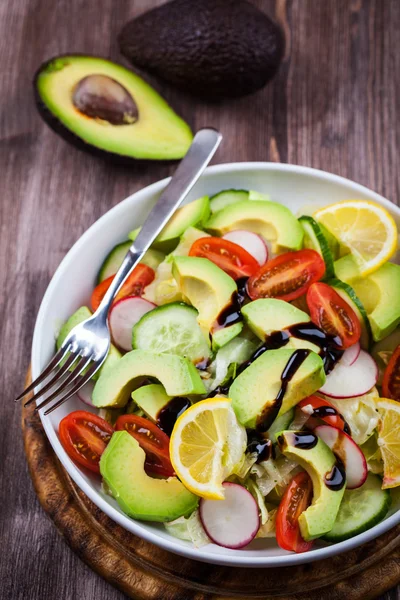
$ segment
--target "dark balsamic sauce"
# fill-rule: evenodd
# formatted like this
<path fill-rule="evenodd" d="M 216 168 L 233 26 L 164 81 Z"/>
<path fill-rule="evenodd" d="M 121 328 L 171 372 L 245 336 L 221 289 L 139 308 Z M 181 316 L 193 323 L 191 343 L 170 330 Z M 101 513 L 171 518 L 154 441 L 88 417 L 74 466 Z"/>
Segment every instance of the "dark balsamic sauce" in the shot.
<path fill-rule="evenodd" d="M 216 320 L 216 324 L 213 328 L 213 331 L 230 326 L 243 320 L 241 312 L 241 306 L 238 299 L 238 293 L 234 292 L 232 295 L 230 304 L 227 305 L 219 314 Z"/>
<path fill-rule="evenodd" d="M 273 403 L 266 406 L 264 408 L 257 418 L 256 426 L 256 430 L 261 432 L 266 431 L 276 418 L 282 405 L 283 399 L 288 385 L 291 380 L 301 365 L 305 361 L 311 350 L 303 349 L 296 349 L 290 357 L 281 375 L 281 386 Z"/>
<path fill-rule="evenodd" d="M 314 448 L 318 442 L 318 437 L 311 431 L 306 430 L 304 431 L 297 431 L 290 434 L 293 436 L 293 441 L 292 445 L 300 449 L 307 450 Z"/>
<path fill-rule="evenodd" d="M 218 395 L 227 395 L 229 391 L 230 386 L 232 382 L 233 381 L 229 381 L 227 384 L 218 386 L 207 395 L 207 398 L 212 398 Z"/>
<path fill-rule="evenodd" d="M 338 491 L 342 489 L 346 482 L 345 467 L 338 457 L 335 464 L 330 472 L 325 475 L 324 480 L 325 485 L 332 491 Z"/>
<path fill-rule="evenodd" d="M 242 306 L 247 299 L 248 298 L 247 291 L 247 283 L 248 279 L 247 277 L 243 277 L 236 280 L 237 290 L 237 300 L 240 306 Z"/>
<path fill-rule="evenodd" d="M 257 462 L 268 460 L 270 458 L 275 458 L 275 453 L 274 446 L 271 440 L 266 438 L 260 433 L 252 429 L 247 429 L 247 437 L 248 441 L 246 451 L 248 453 L 257 453 Z"/>
<path fill-rule="evenodd" d="M 300 339 L 313 343 L 320 348 L 320 354 L 324 364 L 324 369 L 327 375 L 332 371 L 336 363 L 343 356 L 343 351 L 338 346 L 339 340 L 335 337 L 325 333 L 318 326 L 311 322 L 295 324 L 288 328 L 290 334 Z"/>
<path fill-rule="evenodd" d="M 174 397 L 160 410 L 157 416 L 157 424 L 169 437 L 171 434 L 175 423 L 178 418 L 185 410 L 191 406 L 190 402 L 187 398 L 181 397 Z"/>
<path fill-rule="evenodd" d="M 338 416 L 342 419 L 343 423 L 343 431 L 349 435 L 351 435 L 351 431 L 349 426 L 343 417 L 337 410 L 334 406 L 324 406 L 324 405 L 313 409 L 312 417 L 313 416 L 323 419 L 328 416 Z"/>

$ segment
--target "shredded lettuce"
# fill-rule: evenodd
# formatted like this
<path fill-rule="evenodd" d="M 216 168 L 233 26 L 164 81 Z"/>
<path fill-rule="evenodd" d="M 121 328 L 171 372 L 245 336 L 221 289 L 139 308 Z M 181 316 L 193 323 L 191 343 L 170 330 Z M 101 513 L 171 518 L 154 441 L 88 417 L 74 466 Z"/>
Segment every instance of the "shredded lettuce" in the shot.
<path fill-rule="evenodd" d="M 383 468 L 383 463 L 381 451 L 377 441 L 378 437 L 376 433 L 372 434 L 368 440 L 362 445 L 360 447 L 365 457 L 369 471 L 376 474 L 382 474 L 384 469 Z"/>
<path fill-rule="evenodd" d="M 248 339 L 241 337 L 236 337 L 229 342 L 219 350 L 209 368 L 210 376 L 208 380 L 203 381 L 206 387 L 208 392 L 213 390 L 219 386 L 225 384 L 236 375 L 236 370 L 237 366 L 249 359 L 255 350 L 257 346 Z"/>
<path fill-rule="evenodd" d="M 188 518 L 182 517 L 170 522 L 164 523 L 166 530 L 172 535 L 180 539 L 192 542 L 196 548 L 209 544 L 211 541 L 206 534 L 201 522 L 199 515 L 199 511 L 195 510 Z"/>
<path fill-rule="evenodd" d="M 255 481 L 263 496 L 267 496 L 276 486 L 285 487 L 291 478 L 292 471 L 298 467 L 297 463 L 283 456 L 282 456 L 275 460 L 271 459 L 253 465 L 250 470 L 250 474 L 255 476 Z"/>
<path fill-rule="evenodd" d="M 264 497 L 259 488 L 252 478 L 248 478 L 246 482 L 246 487 L 252 495 L 256 501 L 259 507 L 260 514 L 262 526 L 267 523 L 269 516 Z"/>
<path fill-rule="evenodd" d="M 232 474 L 243 480 L 247 477 L 251 469 L 256 462 L 259 455 L 255 452 L 253 453 L 244 453 L 242 459 L 235 467 Z"/>
<path fill-rule="evenodd" d="M 379 414 L 376 408 L 376 400 L 379 396 L 377 389 L 373 388 L 369 393 L 359 397 L 342 399 L 327 398 L 328 401 L 336 407 L 350 426 L 352 437 L 358 445 L 364 444 L 372 434 L 378 425 L 379 419 Z"/>
<path fill-rule="evenodd" d="M 277 510 L 275 509 L 270 511 L 269 512 L 267 521 L 261 525 L 257 533 L 256 538 L 274 538 L 276 529 L 276 518 Z"/>

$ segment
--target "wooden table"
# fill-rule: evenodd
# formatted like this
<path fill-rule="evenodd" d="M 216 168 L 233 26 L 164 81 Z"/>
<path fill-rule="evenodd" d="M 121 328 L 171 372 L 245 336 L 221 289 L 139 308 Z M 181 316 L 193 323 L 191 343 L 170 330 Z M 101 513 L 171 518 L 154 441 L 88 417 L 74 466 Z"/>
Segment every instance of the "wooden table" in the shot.
<path fill-rule="evenodd" d="M 124 168 L 112 166 L 73 149 L 45 127 L 37 115 L 32 101 L 31 78 L 38 65 L 52 55 L 71 51 L 93 53 L 120 60 L 115 37 L 125 20 L 160 2 L 141 0 L 58 0 L 15 0 L 11 2 L 0 2 L 1 95 L 0 128 L 0 280 L 2 292 L 1 345 L 1 388 L 4 400 L 0 440 L 0 596 L 5 599 L 111 600 L 123 597 L 91 571 L 65 546 L 40 508 L 30 482 L 22 448 L 19 419 L 20 409 L 11 400 L 21 388 L 29 360 L 29 351 L 35 318 L 46 286 L 63 256 L 89 225 L 127 195 L 171 173 L 174 167 L 153 164 Z M 184 95 L 157 82 L 157 87 L 194 129 L 212 124 L 222 131 L 225 140 L 214 162 L 257 160 L 290 162 L 320 168 L 351 178 L 398 202 L 400 195 L 400 55 L 398 40 L 400 25 L 400 0 L 287 0 L 259 0 L 255 3 L 282 23 L 288 38 L 287 57 L 274 81 L 257 95 L 213 105 Z M 384 598 L 400 598 L 395 589 Z"/>

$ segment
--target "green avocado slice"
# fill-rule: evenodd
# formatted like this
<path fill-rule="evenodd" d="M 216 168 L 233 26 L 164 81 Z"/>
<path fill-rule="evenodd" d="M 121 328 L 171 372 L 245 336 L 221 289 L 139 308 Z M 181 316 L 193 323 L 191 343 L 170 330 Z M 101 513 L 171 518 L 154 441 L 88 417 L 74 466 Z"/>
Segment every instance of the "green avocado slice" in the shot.
<path fill-rule="evenodd" d="M 122 510 L 129 516 L 136 519 L 163 522 L 171 521 L 181 516 L 189 515 L 196 509 L 199 499 L 192 493 L 175 477 L 167 479 L 157 479 L 148 476 L 144 469 L 145 453 L 134 438 L 126 431 L 118 431 L 113 434 L 109 443 L 100 460 L 100 472 L 106 483 Z"/>
<path fill-rule="evenodd" d="M 284 414 L 304 398 L 316 392 L 323 384 L 326 378 L 322 359 L 315 353 L 310 351 L 288 383 L 279 412 L 276 415 L 277 403 L 277 397 L 282 385 L 281 376 L 294 353 L 303 351 L 283 348 L 276 350 L 268 350 L 262 354 L 241 373 L 236 378 L 230 388 L 229 393 L 236 415 L 240 423 L 248 428 L 260 427 L 259 420 L 262 415 L 266 431 L 276 416 Z M 270 413 L 271 418 L 269 424 L 267 418 Z"/>
<path fill-rule="evenodd" d="M 277 437 L 280 450 L 284 455 L 300 464 L 310 475 L 313 485 L 313 497 L 312 504 L 299 516 L 299 524 L 302 537 L 307 541 L 320 537 L 331 530 L 335 522 L 345 490 L 345 477 L 339 490 L 325 484 L 327 479 L 336 465 L 337 459 L 329 447 L 319 438 L 311 432 L 284 431 Z M 299 436 L 306 436 L 311 442 L 308 447 L 300 447 Z"/>
<path fill-rule="evenodd" d="M 132 391 L 136 388 L 147 378 L 151 377 L 159 380 L 164 387 L 167 394 L 171 396 L 183 396 L 199 394 L 204 394 L 206 391 L 196 367 L 186 359 L 175 355 L 150 353 L 142 350 L 133 350 L 122 357 L 112 368 L 102 373 L 93 390 L 92 401 L 95 407 L 120 407 L 125 406 L 129 399 Z"/>
<path fill-rule="evenodd" d="M 182 158 L 187 152 L 193 137 L 189 126 L 178 116 L 161 96 L 137 74 L 120 65 L 100 57 L 81 55 L 65 55 L 52 58 L 39 68 L 34 79 L 34 86 L 39 113 L 48 125 L 68 141 L 79 148 L 110 159 L 119 159 L 123 162 L 134 159 L 167 160 Z"/>

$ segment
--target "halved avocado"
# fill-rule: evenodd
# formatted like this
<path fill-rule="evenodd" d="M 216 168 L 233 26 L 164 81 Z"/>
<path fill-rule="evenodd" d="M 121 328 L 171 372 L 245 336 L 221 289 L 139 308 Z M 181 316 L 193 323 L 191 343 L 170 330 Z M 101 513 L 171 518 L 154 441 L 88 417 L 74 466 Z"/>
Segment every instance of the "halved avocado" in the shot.
<path fill-rule="evenodd" d="M 53 130 L 75 146 L 105 158 L 116 159 L 120 162 L 128 162 L 133 159 L 154 160 L 171 160 L 183 158 L 192 140 L 192 134 L 189 127 L 154 89 L 136 74 L 122 66 L 100 57 L 81 55 L 65 55 L 53 58 L 40 66 L 34 77 L 34 86 L 38 110 L 44 120 Z"/>

